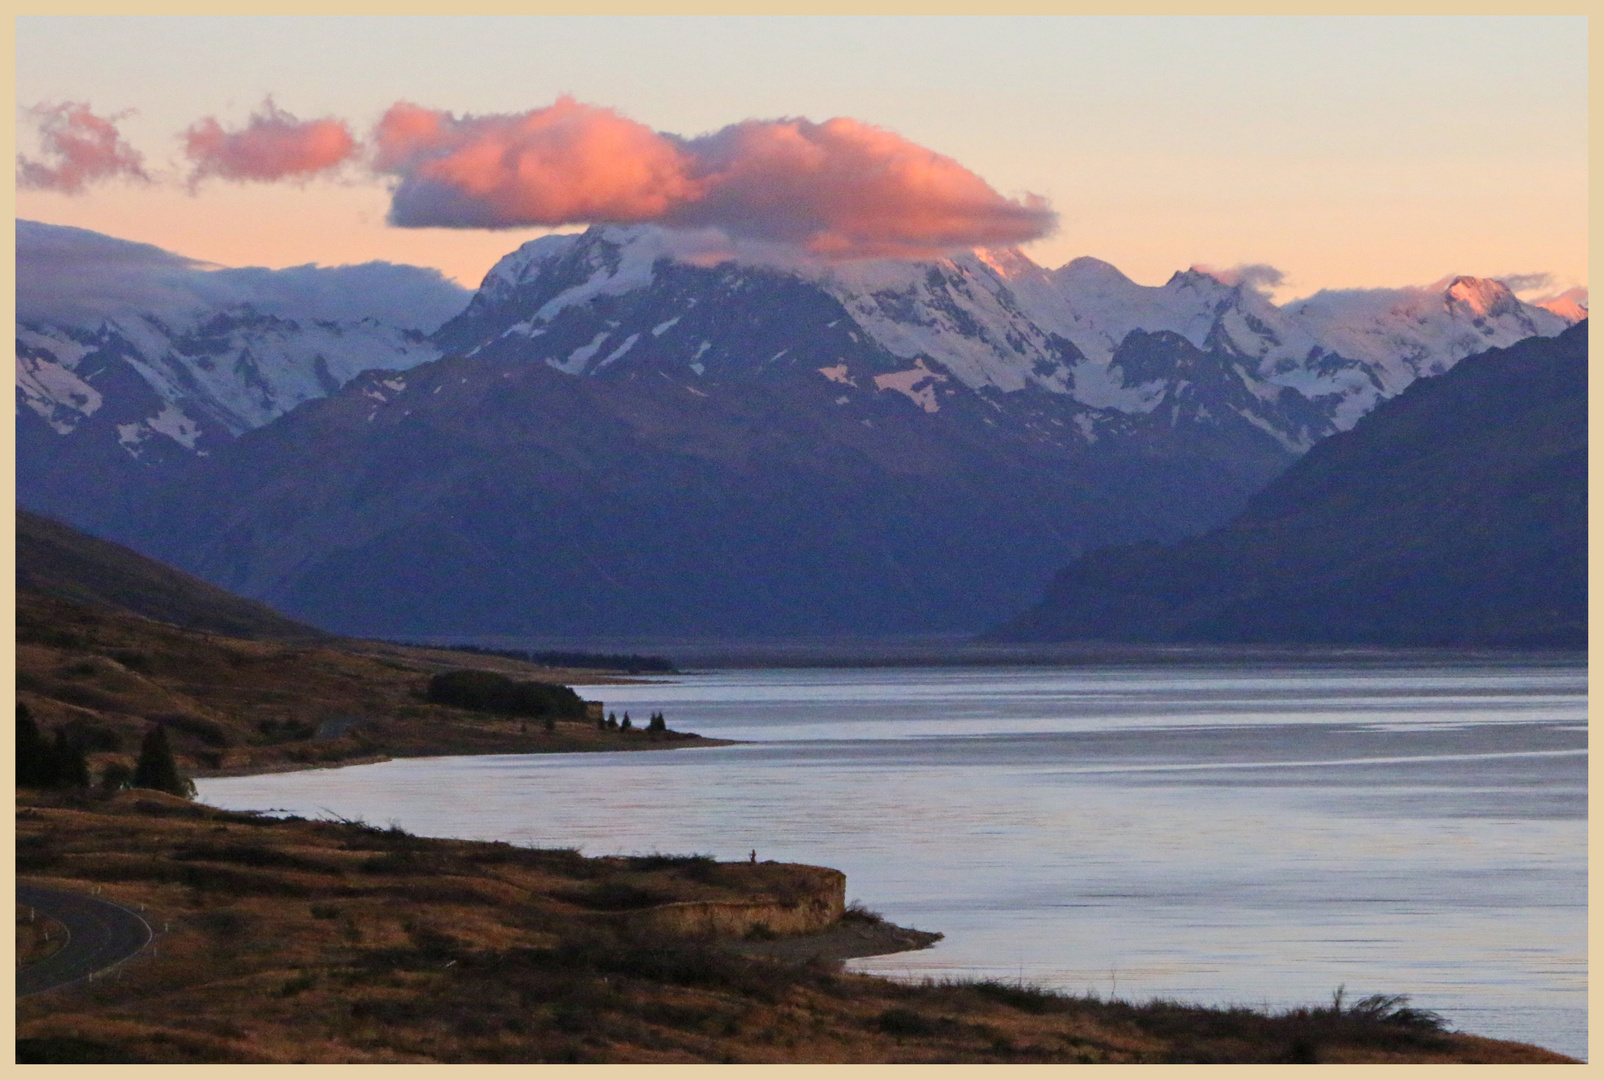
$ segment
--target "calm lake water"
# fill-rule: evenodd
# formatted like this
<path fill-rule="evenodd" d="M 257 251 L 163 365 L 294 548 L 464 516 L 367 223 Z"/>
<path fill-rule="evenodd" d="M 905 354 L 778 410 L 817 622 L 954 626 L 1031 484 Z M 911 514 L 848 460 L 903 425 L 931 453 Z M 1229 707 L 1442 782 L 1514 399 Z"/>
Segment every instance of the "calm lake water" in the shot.
<path fill-rule="evenodd" d="M 933 950 L 854 962 L 855 968 L 901 977 L 992 976 L 1138 1000 L 1159 996 L 1204 1003 L 1283 1006 L 1322 1003 L 1342 984 L 1350 1000 L 1373 993 L 1404 993 L 1461 1029 L 1586 1056 L 1586 668 L 1578 664 L 1370 664 L 1328 665 L 733 670 L 587 691 L 640 721 L 662 708 L 674 727 L 751 743 L 673 752 L 414 759 L 344 769 L 200 781 L 201 798 L 220 807 L 355 817 L 420 833 L 581 848 L 586 854 L 692 852 L 832 865 L 848 874 L 848 895 L 900 923 L 947 934 Z"/>

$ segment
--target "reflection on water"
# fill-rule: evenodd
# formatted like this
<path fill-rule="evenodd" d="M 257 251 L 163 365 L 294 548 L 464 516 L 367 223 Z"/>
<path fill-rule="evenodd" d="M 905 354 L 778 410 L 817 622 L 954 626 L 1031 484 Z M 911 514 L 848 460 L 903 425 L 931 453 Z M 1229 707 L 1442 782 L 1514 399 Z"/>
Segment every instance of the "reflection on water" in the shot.
<path fill-rule="evenodd" d="M 1292 667 L 745 670 L 604 689 L 609 709 L 666 710 L 672 726 L 753 743 L 678 752 L 425 759 L 325 771 L 201 781 L 202 798 L 222 806 L 359 817 L 424 833 L 579 847 L 591 854 L 668 851 L 813 862 L 845 870 L 850 894 L 897 921 L 948 935 L 934 950 L 855 962 L 856 968 L 900 976 L 994 976 L 1118 996 L 1277 1006 L 1323 1002 L 1343 983 L 1351 996 L 1403 992 L 1463 1029 L 1586 1055 L 1586 671 L 1578 665 L 1366 666 L 1346 669 Z"/>

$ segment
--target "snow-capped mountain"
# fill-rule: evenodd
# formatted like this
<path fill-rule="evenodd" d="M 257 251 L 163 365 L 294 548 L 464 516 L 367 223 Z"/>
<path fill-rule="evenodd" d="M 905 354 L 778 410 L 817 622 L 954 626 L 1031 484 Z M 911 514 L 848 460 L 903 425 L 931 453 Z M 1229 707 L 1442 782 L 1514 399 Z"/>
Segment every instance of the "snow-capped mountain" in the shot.
<path fill-rule="evenodd" d="M 60 435 L 71 435 L 107 405 L 100 387 L 114 368 L 124 365 L 148 390 L 141 408 L 116 425 L 118 442 L 138 459 L 153 438 L 165 438 L 187 450 L 200 450 L 270 421 L 300 403 L 333 392 L 363 369 L 406 369 L 440 355 L 421 331 L 384 325 L 371 318 L 345 323 L 265 314 L 247 303 L 226 310 L 177 316 L 174 326 L 151 312 L 127 316 L 87 329 L 19 321 L 17 332 L 17 385 L 21 402 Z"/>
<path fill-rule="evenodd" d="M 69 228 L 18 220 L 17 404 L 62 437 L 97 430 L 136 458 L 177 449 L 200 452 L 272 420 L 305 401 L 332 393 L 363 369 L 407 369 L 440 354 L 425 336 L 461 308 L 467 294 L 434 271 L 386 264 L 332 268 L 302 267 L 279 271 L 209 268 L 155 248 Z"/>
<path fill-rule="evenodd" d="M 151 247 L 80 230 L 18 221 L 18 403 L 60 435 L 73 435 L 90 420 L 134 458 L 208 449 L 338 388 L 363 369 L 404 370 L 443 354 L 513 347 L 569 374 L 628 372 L 650 354 L 669 374 L 753 376 L 789 355 L 820 353 L 820 378 L 903 394 L 928 413 L 963 391 L 988 395 L 995 409 L 1019 413 L 1008 397 L 1032 389 L 1026 425 L 1073 430 L 1088 441 L 1202 408 L 1203 422 L 1247 422 L 1298 453 L 1425 375 L 1440 373 L 1466 355 L 1534 335 L 1552 336 L 1587 314 L 1568 294 L 1546 308 L 1523 303 L 1498 281 L 1464 277 L 1416 289 L 1326 291 L 1279 308 L 1255 288 L 1196 270 L 1179 272 L 1161 287 L 1138 286 L 1109 264 L 1087 257 L 1047 271 L 1016 250 L 976 251 L 927 262 L 810 263 L 778 250 L 732 251 L 717 234 L 609 227 L 534 240 L 501 260 L 472 297 L 432 271 L 384 264 L 276 271 L 215 269 Z M 780 283 L 802 308 L 834 300 L 833 319 L 789 324 L 775 354 L 740 335 L 725 341 L 757 281 Z M 578 313 L 598 306 L 654 313 L 649 327 L 612 317 L 596 324 L 578 344 L 568 340 Z M 1138 373 L 1117 354 L 1139 331 L 1144 360 Z M 862 346 L 876 354 L 843 367 L 844 354 Z M 1214 357 L 1200 368 L 1192 352 Z"/>
<path fill-rule="evenodd" d="M 1204 423 L 1246 422 L 1268 433 L 1294 453 L 1341 429 L 1420 376 L 1441 373 L 1467 355 L 1535 335 L 1554 336 L 1578 319 L 1521 301 L 1501 282 L 1461 276 L 1426 288 L 1326 291 L 1279 308 L 1253 286 L 1195 270 L 1177 273 L 1162 287 L 1139 286 L 1107 263 L 1084 257 L 1056 270 L 1043 269 L 1016 250 L 972 252 L 929 262 L 802 263 L 758 251 L 742 259 L 704 238 L 633 226 L 542 238 L 505 257 L 490 273 L 464 314 L 444 327 L 436 339 L 445 351 L 517 350 L 569 374 L 620 374 L 650 363 L 667 375 L 702 377 L 711 365 L 750 376 L 782 361 L 794 368 L 796 344 L 786 353 L 740 352 L 721 340 L 755 281 L 786 281 L 794 294 L 812 290 L 836 302 L 835 318 L 791 328 L 812 345 L 831 338 L 842 351 L 871 344 L 878 354 L 864 371 L 823 358 L 820 377 L 847 385 L 864 375 L 879 389 L 903 393 L 928 413 L 962 390 L 985 394 L 1000 408 L 1007 396 L 1031 389 L 1060 398 L 1053 410 L 1087 442 L 1128 427 L 1155 413 L 1174 424 L 1203 381 L 1214 380 L 1219 393 L 1201 402 Z M 1136 372 L 1119 351 L 1139 334 L 1145 363 Z M 715 294 L 701 295 L 688 286 L 687 271 L 696 271 Z M 1168 341 L 1168 367 L 1154 352 Z M 1201 367 L 1191 355 L 1200 351 L 1213 359 Z"/>

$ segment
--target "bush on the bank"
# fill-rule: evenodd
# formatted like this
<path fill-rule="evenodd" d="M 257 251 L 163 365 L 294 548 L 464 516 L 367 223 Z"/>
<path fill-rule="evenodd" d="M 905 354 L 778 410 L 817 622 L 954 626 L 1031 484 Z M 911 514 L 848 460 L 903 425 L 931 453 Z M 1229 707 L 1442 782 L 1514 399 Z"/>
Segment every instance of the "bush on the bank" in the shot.
<path fill-rule="evenodd" d="M 538 718 L 583 719 L 586 715 L 584 701 L 570 687 L 531 681 L 516 681 L 495 672 L 473 670 L 459 670 L 436 675 L 430 681 L 426 697 L 431 702 L 479 711 Z"/>

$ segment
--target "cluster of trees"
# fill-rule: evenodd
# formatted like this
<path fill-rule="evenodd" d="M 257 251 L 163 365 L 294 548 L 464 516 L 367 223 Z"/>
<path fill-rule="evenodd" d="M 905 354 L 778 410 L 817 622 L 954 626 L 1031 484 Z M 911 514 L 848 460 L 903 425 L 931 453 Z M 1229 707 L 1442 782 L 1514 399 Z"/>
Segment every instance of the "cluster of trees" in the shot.
<path fill-rule="evenodd" d="M 598 722 L 598 728 L 602 730 L 634 730 L 634 724 L 626 710 L 621 723 L 615 713 L 609 713 L 606 719 Z M 649 733 L 663 733 L 667 731 L 665 715 L 661 712 L 655 712 L 650 715 L 648 726 L 645 730 Z"/>
<path fill-rule="evenodd" d="M 26 706 L 19 703 L 16 712 L 16 784 L 18 788 L 47 789 L 84 789 L 90 786 L 91 780 L 85 744 L 64 729 L 57 729 L 48 740 Z M 138 788 L 157 790 L 191 799 L 195 793 L 194 783 L 179 771 L 163 726 L 156 723 L 145 734 L 136 764 L 132 769 L 118 761 L 107 765 L 101 773 L 101 787 L 107 790 Z"/>
<path fill-rule="evenodd" d="M 439 674 L 430 679 L 426 697 L 431 702 L 473 710 L 523 717 L 540 718 L 553 722 L 557 719 L 583 719 L 587 713 L 583 700 L 570 687 L 533 681 L 515 681 L 498 673 L 474 670 L 460 670 Z"/>
<path fill-rule="evenodd" d="M 19 703 L 16 710 L 16 783 L 19 788 L 84 788 L 89 786 L 90 779 L 85 747 L 62 729 L 58 729 L 48 741 L 36 724 L 27 706 Z"/>

